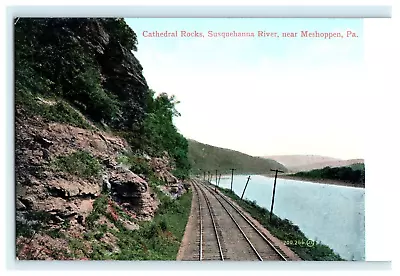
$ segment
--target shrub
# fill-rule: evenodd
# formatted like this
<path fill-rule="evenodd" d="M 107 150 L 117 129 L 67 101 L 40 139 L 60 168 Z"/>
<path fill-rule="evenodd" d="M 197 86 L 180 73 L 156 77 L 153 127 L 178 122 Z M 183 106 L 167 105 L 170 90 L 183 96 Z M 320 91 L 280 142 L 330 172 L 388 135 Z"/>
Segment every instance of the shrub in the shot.
<path fill-rule="evenodd" d="M 79 150 L 69 155 L 57 157 L 53 162 L 53 166 L 58 170 L 67 172 L 78 176 L 87 178 L 94 177 L 98 176 L 101 170 L 101 166 L 97 159 L 89 153 L 85 151 Z"/>

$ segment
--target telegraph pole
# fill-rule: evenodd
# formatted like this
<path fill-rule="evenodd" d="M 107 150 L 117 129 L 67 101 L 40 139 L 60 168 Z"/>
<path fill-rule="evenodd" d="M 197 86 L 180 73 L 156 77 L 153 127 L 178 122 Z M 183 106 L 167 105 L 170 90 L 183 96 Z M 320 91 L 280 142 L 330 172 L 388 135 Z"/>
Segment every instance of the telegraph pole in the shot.
<path fill-rule="evenodd" d="M 218 183 L 218 178 L 217 180 L 218 176 L 218 170 L 216 170 L 215 179 L 216 177 L 215 190 L 216 191 Z"/>
<path fill-rule="evenodd" d="M 232 192 L 233 178 L 233 174 L 234 170 L 237 170 L 233 168 L 230 170 L 232 171 L 231 182 L 231 190 Z"/>
<path fill-rule="evenodd" d="M 272 220 L 273 208 L 275 196 L 276 185 L 276 181 L 278 172 L 284 173 L 283 171 L 277 170 L 272 170 L 271 168 L 271 171 L 275 171 L 275 177 L 274 182 L 273 193 L 271 206 L 270 213 L 270 221 Z"/>
<path fill-rule="evenodd" d="M 250 180 L 250 176 L 249 175 L 244 189 L 242 194 L 241 199 L 242 200 L 246 189 L 249 181 Z"/>
<path fill-rule="evenodd" d="M 219 185 L 221 177 L 221 173 L 220 173 L 218 181 L 218 185 Z"/>

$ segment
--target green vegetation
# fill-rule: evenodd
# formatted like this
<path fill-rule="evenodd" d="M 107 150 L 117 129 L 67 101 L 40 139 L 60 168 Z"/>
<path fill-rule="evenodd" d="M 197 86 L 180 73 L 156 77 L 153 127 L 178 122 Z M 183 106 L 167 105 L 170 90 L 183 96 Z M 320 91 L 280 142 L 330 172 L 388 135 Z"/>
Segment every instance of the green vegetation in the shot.
<path fill-rule="evenodd" d="M 95 42 L 96 37 L 91 33 L 87 34 L 83 33 L 85 28 L 93 28 L 95 24 L 107 30 L 120 30 L 119 34 L 114 37 L 113 43 L 119 43 L 123 46 L 132 48 L 132 43 L 137 44 L 134 36 L 129 41 L 125 39 L 131 35 L 127 28 L 121 28 L 122 21 L 114 19 L 104 19 L 60 18 L 56 19 L 48 18 L 44 19 L 20 18 L 15 27 L 15 68 L 16 94 L 26 94 L 50 96 L 63 98 L 79 109 L 82 113 L 98 122 L 102 121 L 113 126 L 122 125 L 128 127 L 130 122 L 125 118 L 133 113 L 128 111 L 135 108 L 130 101 L 125 101 L 121 91 L 109 83 L 102 85 L 101 78 L 101 72 L 102 66 L 101 61 L 96 59 L 96 49 L 87 43 L 99 44 Z M 80 40 L 75 37 L 80 36 L 86 38 Z"/>
<path fill-rule="evenodd" d="M 137 174 L 143 174 L 149 176 L 149 177 L 153 175 L 153 173 L 150 167 L 148 162 L 144 157 L 130 153 L 126 153 L 121 155 L 117 158 L 118 163 L 123 165 L 127 167 L 133 172 Z"/>
<path fill-rule="evenodd" d="M 247 212 L 255 219 L 268 229 L 272 235 L 284 242 L 290 248 L 301 258 L 304 260 L 315 261 L 339 261 L 343 259 L 327 246 L 319 242 L 310 240 L 300 231 L 299 227 L 295 225 L 290 221 L 286 219 L 281 219 L 273 214 L 271 222 L 269 219 L 270 213 L 266 208 L 258 206 L 255 201 L 241 200 L 239 196 L 227 189 L 218 187 L 219 190 L 234 200 Z"/>
<path fill-rule="evenodd" d="M 354 184 L 357 184 L 357 186 L 364 186 L 365 180 L 365 169 L 364 164 L 355 164 L 348 167 L 336 167 L 332 168 L 330 167 L 326 167 L 322 169 L 317 169 L 306 172 L 300 172 L 293 174 L 293 176 L 311 179 L 316 179 L 321 180 L 325 179 L 334 180 L 338 180 Z"/>
<path fill-rule="evenodd" d="M 36 211 L 30 210 L 24 215 L 24 219 L 17 219 L 16 222 L 16 237 L 21 236 L 31 238 L 35 233 L 39 232 L 44 229 L 46 224 L 50 221 L 51 217 L 52 216 L 48 213 L 41 211 Z M 30 222 L 29 224 L 27 223 Z"/>
<path fill-rule="evenodd" d="M 94 222 L 99 219 L 100 215 L 102 214 L 106 214 L 107 204 L 107 196 L 104 194 L 103 194 L 97 198 L 94 202 L 93 205 L 93 209 L 92 211 L 86 219 L 86 223 L 90 229 L 91 228 L 94 227 Z"/>
<path fill-rule="evenodd" d="M 70 124 L 70 125 L 87 129 L 92 129 L 92 128 L 81 114 L 73 108 L 66 102 L 62 100 L 55 100 L 53 104 L 41 103 L 35 96 L 29 93 L 22 94 L 18 93 L 15 96 L 15 101 L 18 106 L 23 106 L 25 110 L 27 116 L 34 116 L 38 115 L 50 121 L 63 123 Z"/>
<path fill-rule="evenodd" d="M 188 177 L 190 166 L 188 158 L 188 142 L 177 130 L 173 123 L 173 118 L 180 115 L 175 106 L 179 103 L 174 96 L 169 97 L 167 94 L 163 93 L 155 97 L 155 92 L 151 90 L 148 100 L 149 113 L 146 117 L 144 124 L 144 132 L 145 150 L 151 155 L 160 156 L 164 151 L 168 152 L 175 162 L 175 171 L 172 173 L 179 178 L 184 179 Z"/>
<path fill-rule="evenodd" d="M 273 160 L 250 156 L 236 151 L 216 147 L 205 144 L 203 144 L 193 140 L 189 140 L 189 158 L 192 169 L 192 174 L 201 174 L 205 171 L 215 172 L 216 168 L 220 172 L 225 173 L 229 173 L 231 168 L 236 168 L 235 174 L 236 173 L 270 174 L 270 169 L 278 169 L 286 172 L 287 170 L 283 165 Z"/>
<path fill-rule="evenodd" d="M 350 167 L 354 170 L 360 170 L 365 171 L 365 164 L 363 163 L 356 163 L 349 166 Z"/>
<path fill-rule="evenodd" d="M 120 228 L 120 232 L 115 234 L 119 239 L 119 246 L 122 250 L 113 257 L 119 260 L 175 260 L 180 246 L 190 212 L 192 193 L 188 192 L 178 199 L 174 200 L 158 191 L 157 193 L 160 200 L 161 204 L 154 219 L 150 222 L 141 223 L 140 229 L 132 232 L 124 230 Z"/>
<path fill-rule="evenodd" d="M 85 239 L 90 241 L 94 251 L 91 253 L 84 251 L 83 255 L 79 255 L 79 257 L 88 257 L 94 260 L 102 260 L 106 259 L 121 260 L 175 260 L 180 246 L 190 212 L 192 195 L 191 190 L 177 199 L 173 199 L 161 192 L 157 187 L 158 183 L 152 182 L 151 186 L 156 193 L 160 201 L 160 205 L 153 220 L 146 222 L 138 222 L 130 217 L 118 206 L 114 204 L 112 208 L 115 209 L 118 216 L 126 220 L 134 221 L 140 225 L 139 230 L 127 230 L 123 225 L 120 220 L 115 220 L 111 214 L 107 212 L 108 196 L 102 195 L 95 201 L 92 213 L 87 217 L 86 222 L 90 229 L 85 235 Z M 118 240 L 117 244 L 120 250 L 117 252 L 112 252 L 111 248 L 105 244 L 101 244 L 97 241 L 102 238 L 107 232 L 112 233 Z M 109 229 L 104 225 L 95 224 L 95 221 L 102 215 L 106 216 L 115 225 L 118 230 Z M 74 248 L 74 252 L 82 252 L 83 245 L 75 241 L 69 244 Z"/>
<path fill-rule="evenodd" d="M 64 156 L 60 156 L 55 159 L 52 163 L 53 167 L 58 170 L 67 172 L 71 174 L 86 178 L 90 177 L 94 177 L 98 176 L 102 168 L 98 160 L 89 153 L 88 152 L 79 150 L 68 155 Z"/>

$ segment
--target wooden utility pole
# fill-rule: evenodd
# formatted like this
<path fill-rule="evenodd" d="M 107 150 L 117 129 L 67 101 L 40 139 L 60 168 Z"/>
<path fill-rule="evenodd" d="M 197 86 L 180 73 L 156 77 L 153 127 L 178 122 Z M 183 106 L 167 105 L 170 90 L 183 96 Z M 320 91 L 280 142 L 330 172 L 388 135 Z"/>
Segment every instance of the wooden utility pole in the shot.
<path fill-rule="evenodd" d="M 237 170 L 233 168 L 230 170 L 232 171 L 231 182 L 231 190 L 232 192 L 233 178 L 233 174 L 234 170 Z"/>
<path fill-rule="evenodd" d="M 275 175 L 274 184 L 273 191 L 272 200 L 270 212 L 270 222 L 272 219 L 273 210 L 275 195 L 276 185 L 276 181 L 278 172 L 284 173 L 283 171 L 277 170 L 272 170 L 271 168 L 271 171 L 275 171 Z"/>
<path fill-rule="evenodd" d="M 217 180 L 218 174 L 218 170 L 216 170 L 215 179 L 216 177 L 215 190 L 216 191 L 218 183 L 218 178 Z"/>
<path fill-rule="evenodd" d="M 221 177 L 221 173 L 220 173 L 218 181 L 218 185 L 219 185 Z"/>
<path fill-rule="evenodd" d="M 250 179 L 250 177 L 249 175 L 244 189 L 242 194 L 241 199 L 243 199 L 244 194 L 247 187 L 248 183 Z"/>

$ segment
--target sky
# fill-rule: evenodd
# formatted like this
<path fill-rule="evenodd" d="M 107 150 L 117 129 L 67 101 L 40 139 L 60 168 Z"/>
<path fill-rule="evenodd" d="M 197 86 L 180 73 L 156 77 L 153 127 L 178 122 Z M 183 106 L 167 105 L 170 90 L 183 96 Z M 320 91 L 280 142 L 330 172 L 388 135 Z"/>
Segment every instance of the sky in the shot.
<path fill-rule="evenodd" d="M 135 53 L 143 68 L 143 74 L 150 88 L 159 93 L 165 92 L 176 97 L 180 102 L 176 108 L 182 115 L 174 120 L 176 127 L 185 137 L 218 147 L 228 148 L 256 156 L 306 154 L 329 156 L 344 159 L 363 158 L 363 124 L 358 123 L 363 119 L 364 109 L 362 97 L 364 79 L 366 75 L 364 67 L 363 19 L 305 19 L 241 18 L 129 18 L 125 21 L 137 33 L 138 49 Z M 345 37 L 329 39 L 300 37 L 300 31 L 341 32 Z M 254 32 L 256 37 L 207 37 L 208 32 Z M 178 32 L 178 37 L 145 37 L 153 31 L 164 32 Z M 277 32 L 280 38 L 257 37 L 257 31 Z M 181 31 L 202 32 L 205 37 L 180 37 Z M 299 33 L 297 38 L 283 38 L 281 32 Z M 348 31 L 356 33 L 357 37 L 346 37 Z"/>

